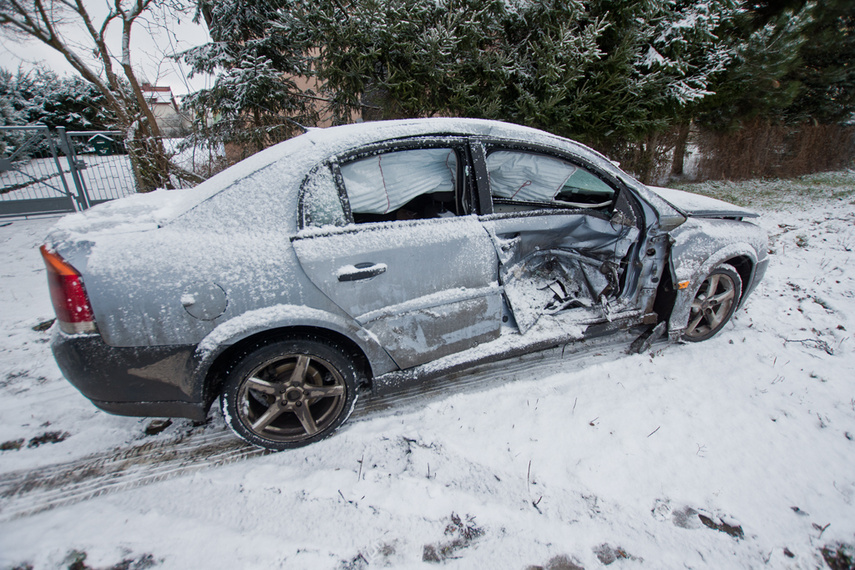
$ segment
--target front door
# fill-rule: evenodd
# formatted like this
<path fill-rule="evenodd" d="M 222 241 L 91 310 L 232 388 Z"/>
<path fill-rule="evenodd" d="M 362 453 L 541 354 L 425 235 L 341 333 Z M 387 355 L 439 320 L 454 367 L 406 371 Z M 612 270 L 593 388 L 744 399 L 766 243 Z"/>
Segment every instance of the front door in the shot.
<path fill-rule="evenodd" d="M 492 212 L 481 219 L 493 240 L 498 254 L 500 281 L 520 331 L 524 334 L 544 316 L 573 310 L 580 323 L 609 318 L 610 304 L 620 296 L 623 277 L 629 267 L 626 258 L 639 233 L 630 211 L 617 206 L 618 190 L 584 165 L 546 152 L 494 146 L 479 155 L 487 175 Z"/>

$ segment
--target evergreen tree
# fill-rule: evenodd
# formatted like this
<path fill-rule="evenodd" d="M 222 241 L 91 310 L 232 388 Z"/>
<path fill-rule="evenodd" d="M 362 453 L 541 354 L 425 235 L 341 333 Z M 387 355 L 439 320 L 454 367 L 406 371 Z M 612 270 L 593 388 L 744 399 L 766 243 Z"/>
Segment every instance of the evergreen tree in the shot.
<path fill-rule="evenodd" d="M 788 75 L 787 80 L 800 83 L 800 89 L 792 104 L 786 110 L 787 118 L 792 122 L 802 122 L 810 120 L 823 124 L 851 122 L 855 117 L 855 4 L 850 0 L 828 0 L 808 5 L 809 16 L 804 27 L 805 40 L 799 51 L 801 64 Z"/>
<path fill-rule="evenodd" d="M 290 135 L 286 116 L 311 124 L 322 116 L 341 124 L 359 116 L 370 119 L 444 115 L 492 118 L 525 124 L 581 140 L 620 158 L 644 178 L 649 178 L 663 151 L 673 147 L 675 130 L 679 156 L 692 121 L 717 129 L 733 129 L 753 118 L 774 121 L 785 115 L 793 120 L 843 120 L 853 113 L 852 0 L 836 0 L 824 5 L 803 0 L 570 0 L 268 0 L 225 5 L 201 0 L 199 11 L 210 24 L 213 42 L 183 55 L 196 71 L 221 72 L 215 86 L 192 97 L 194 106 L 215 112 L 222 139 L 253 141 L 258 148 Z"/>
<path fill-rule="evenodd" d="M 196 73 L 218 73 L 214 86 L 190 95 L 184 103 L 196 111 L 197 123 L 214 141 L 247 144 L 255 151 L 291 136 L 296 127 L 287 118 L 302 124 L 315 124 L 317 120 L 316 94 L 311 89 L 297 84 L 296 78 L 310 78 L 313 74 L 310 55 L 311 46 L 299 31 L 292 34 L 271 34 L 271 21 L 281 9 L 287 11 L 292 3 L 287 0 L 219 2 L 203 0 L 198 4 L 196 19 L 205 18 L 213 42 L 189 50 L 180 55 L 191 68 L 191 76 Z M 213 124 L 209 129 L 206 123 L 208 115 L 213 115 Z"/>
<path fill-rule="evenodd" d="M 303 14 L 317 47 L 316 69 L 329 100 L 335 103 L 337 117 L 342 120 L 355 111 L 372 118 L 385 118 L 449 114 L 513 120 L 536 126 L 550 125 L 558 131 L 569 121 L 567 115 L 560 113 L 562 102 L 574 94 L 584 67 L 601 56 L 595 40 L 606 24 L 585 19 L 581 2 L 480 2 L 472 0 L 437 2 L 426 0 L 373 0 L 340 7 L 337 2 L 321 2 L 327 10 L 307 9 Z M 290 31 L 294 26 L 294 19 L 287 28 L 280 27 L 280 31 Z"/>
<path fill-rule="evenodd" d="M 807 20 L 804 8 L 794 12 L 790 9 L 774 12 L 770 8 L 758 13 L 744 11 L 726 25 L 722 33 L 728 40 L 735 56 L 726 71 L 718 76 L 710 87 L 715 94 L 704 101 L 697 115 L 698 124 L 714 130 L 735 130 L 746 122 L 755 119 L 777 122 L 795 98 L 800 88 L 798 81 L 793 80 L 790 75 L 800 64 L 799 51 L 805 40 L 804 30 Z"/>
<path fill-rule="evenodd" d="M 23 109 L 24 105 L 24 100 L 17 88 L 17 82 L 15 76 L 7 70 L 0 68 L 0 126 L 16 126 L 27 124 L 27 116 Z M 18 145 L 23 141 L 22 133 L 14 131 L 5 131 L 0 134 L 0 153 L 5 154 Z"/>
<path fill-rule="evenodd" d="M 297 117 L 310 123 L 321 113 L 338 122 L 349 122 L 356 113 L 367 119 L 425 116 L 441 114 L 503 119 L 546 129 L 600 146 L 640 140 L 650 133 L 666 129 L 688 107 L 709 95 L 709 79 L 726 65 L 729 54 L 713 31 L 734 10 L 730 0 L 653 2 L 649 0 L 590 1 L 470 0 L 278 0 L 224 4 L 201 1 L 199 11 L 211 25 L 212 43 L 182 54 L 195 71 L 221 72 L 214 87 L 191 97 L 191 104 L 213 111 L 230 140 L 245 140 L 261 129 L 265 136 L 256 138 L 259 147 L 285 135 L 283 116 Z M 294 77 L 317 78 L 318 92 L 308 89 Z"/>
<path fill-rule="evenodd" d="M 105 105 L 104 98 L 96 88 L 78 77 L 68 76 L 60 78 L 52 71 L 41 67 L 27 72 L 20 70 L 15 74 L 0 68 L 0 100 L 16 110 L 15 123 L 19 125 L 42 123 L 50 127 L 62 126 L 70 130 L 106 130 L 115 127 L 116 118 Z"/>
<path fill-rule="evenodd" d="M 832 0 L 822 3 L 799 0 L 752 2 L 724 29 L 735 55 L 734 60 L 712 86 L 715 95 L 704 101 L 698 120 L 704 126 L 718 130 L 734 130 L 753 119 L 769 123 L 802 123 L 806 121 L 828 124 L 850 121 L 855 111 L 855 7 L 850 0 Z"/>
<path fill-rule="evenodd" d="M 104 104 L 103 96 L 90 84 L 77 77 L 69 76 L 60 78 L 50 70 L 39 68 L 26 72 L 19 69 L 16 73 L 0 68 L 0 125 L 20 126 L 40 123 L 52 128 L 61 126 L 71 130 L 106 130 L 114 127 L 116 118 Z M 25 140 L 26 136 L 23 132 L 10 131 L 2 133 L 2 145 L 7 148 L 16 146 Z M 32 148 L 32 152 L 47 152 L 47 145 Z"/>
<path fill-rule="evenodd" d="M 11 126 L 24 125 L 28 123 L 27 115 L 24 111 L 26 104 L 26 100 L 19 90 L 16 76 L 6 69 L 0 68 L 0 126 Z"/>
<path fill-rule="evenodd" d="M 600 122 L 597 127 L 577 137 L 617 158 L 644 181 L 650 181 L 669 150 L 674 146 L 673 127 L 680 124 L 683 135 L 688 134 L 688 124 L 700 103 L 712 94 L 710 83 L 730 62 L 733 54 L 718 32 L 723 22 L 729 21 L 736 12 L 735 3 L 727 0 L 710 2 L 682 1 L 652 2 L 625 0 L 617 2 L 591 2 L 593 14 L 606 19 L 610 26 L 600 41 L 600 50 L 606 54 L 593 73 L 594 83 L 587 85 L 580 97 L 592 97 L 589 107 Z M 677 141 L 685 146 L 685 135 Z"/>
<path fill-rule="evenodd" d="M 601 1 L 579 2 L 554 1 L 477 2 L 470 0 L 429 1 L 425 0 L 373 0 L 342 6 L 338 1 L 316 2 L 279 15 L 288 20 L 273 31 L 288 35 L 307 29 L 318 54 L 315 65 L 330 99 L 346 108 L 339 116 L 355 111 L 380 117 L 422 116 L 440 113 L 503 119 L 539 127 L 592 142 L 642 137 L 646 133 L 666 127 L 679 110 L 707 96 L 709 79 L 726 65 L 729 54 L 713 31 L 734 10 L 730 1 L 699 2 Z"/>

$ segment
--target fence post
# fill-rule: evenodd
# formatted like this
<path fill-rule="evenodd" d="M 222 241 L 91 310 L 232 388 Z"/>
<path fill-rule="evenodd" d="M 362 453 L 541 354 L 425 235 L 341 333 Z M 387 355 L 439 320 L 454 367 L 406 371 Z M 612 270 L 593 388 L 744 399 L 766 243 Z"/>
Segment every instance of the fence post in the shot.
<path fill-rule="evenodd" d="M 56 127 L 59 138 L 61 147 L 65 154 L 70 167 L 73 182 L 77 191 L 76 200 L 80 210 L 84 210 L 89 208 L 90 204 L 85 184 L 79 172 L 85 168 L 85 163 L 77 159 L 72 143 L 68 138 L 65 127 Z"/>
<path fill-rule="evenodd" d="M 48 127 L 40 124 L 36 126 L 44 130 L 44 134 L 48 142 L 53 161 L 59 174 L 63 188 L 67 196 L 72 197 L 72 195 L 59 160 L 55 142 L 51 133 Z M 76 201 L 72 201 L 77 211 L 82 210 L 76 203 Z"/>

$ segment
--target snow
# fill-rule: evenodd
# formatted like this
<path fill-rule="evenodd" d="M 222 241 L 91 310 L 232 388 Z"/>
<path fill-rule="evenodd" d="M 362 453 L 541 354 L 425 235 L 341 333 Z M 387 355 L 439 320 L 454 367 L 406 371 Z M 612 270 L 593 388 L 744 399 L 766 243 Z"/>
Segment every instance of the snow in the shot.
<path fill-rule="evenodd" d="M 111 237 L 118 231 L 125 233 L 155 229 L 186 209 L 197 201 L 199 193 L 193 190 L 158 190 L 153 192 L 142 194 L 134 194 L 123 199 L 104 203 L 83 212 L 67 216 L 56 222 L 54 240 L 91 239 L 104 235 Z"/>
<path fill-rule="evenodd" d="M 198 345 L 197 352 L 204 354 L 210 353 L 225 342 L 270 327 L 272 323 L 279 323 L 287 319 L 301 319 L 305 321 L 315 320 L 322 321 L 329 317 L 322 311 L 303 306 L 287 305 L 276 305 L 266 308 L 249 311 L 214 328 Z"/>
<path fill-rule="evenodd" d="M 22 440 L 20 449 L 0 450 L 0 567 L 64 568 L 85 552 L 87 567 L 111 567 L 124 561 L 151 562 L 158 569 L 436 567 L 422 560 L 427 546 L 437 550 L 460 539 L 444 566 L 452 568 L 524 568 L 564 559 L 587 568 L 601 568 L 609 553 L 629 556 L 614 563 L 614 568 L 822 568 L 821 546 L 855 542 L 855 266 L 851 261 L 855 241 L 855 175 L 842 176 L 848 192 L 752 205 L 762 216 L 756 221 L 770 233 L 773 257 L 765 280 L 720 336 L 697 345 L 656 345 L 645 354 L 631 356 L 601 348 L 549 364 L 511 362 L 487 381 L 473 385 L 460 375 L 460 388 L 408 398 L 386 410 L 357 417 L 329 439 L 299 450 L 269 455 L 247 453 L 243 460 L 186 471 L 183 467 L 128 486 L 105 486 L 101 495 L 14 519 L 9 514 L 15 497 L 3 493 L 12 477 L 68 462 L 84 467 L 87 457 L 130 457 L 138 446 L 190 447 L 181 465 L 210 461 L 220 452 L 192 453 L 193 440 L 228 441 L 218 411 L 206 427 L 179 419 L 158 435 L 144 436 L 147 419 L 116 417 L 98 411 L 62 379 L 46 344 L 50 334 L 31 328 L 53 317 L 38 246 L 55 219 L 19 220 L 0 228 L 0 323 L 6 331 L 0 343 L 0 444 Z M 128 471 L 174 467 L 165 457 L 141 452 L 144 461 L 128 464 Z M 740 539 L 704 525 L 697 514 L 742 528 Z M 464 541 L 451 513 L 483 530 Z M 56 432 L 57 443 L 29 444 L 48 432 Z M 35 505 L 49 495 L 21 493 Z M 174 208 L 155 195 L 156 211 Z M 775 195 L 787 194 L 788 182 L 776 184 Z M 73 216 L 60 224 L 72 230 Z"/>
<path fill-rule="evenodd" d="M 563 139 L 529 128 L 504 122 L 454 118 L 433 118 L 370 122 L 311 130 L 304 134 L 268 148 L 223 171 L 189 190 L 155 192 L 133 196 L 133 200 L 100 205 L 63 221 L 59 226 L 60 233 L 52 239 L 58 240 L 109 238 L 112 226 L 124 225 L 128 228 L 135 224 L 138 229 L 151 229 L 177 218 L 190 225 L 197 223 L 208 228 L 214 220 L 234 223 L 242 226 L 293 227 L 289 218 L 295 219 L 296 197 L 291 189 L 299 186 L 308 172 L 324 159 L 366 144 L 408 136 L 450 132 L 527 139 L 543 145 L 566 146 Z M 612 166 L 605 158 L 577 144 L 574 150 L 610 170 Z M 285 209 L 271 208 L 269 204 L 278 204 Z"/>
<path fill-rule="evenodd" d="M 185 139 L 177 138 L 162 139 L 166 151 L 170 156 L 173 163 L 185 169 L 202 175 L 207 176 L 206 171 L 216 166 L 216 162 L 225 161 L 225 148 L 223 144 L 213 145 L 199 143 L 185 148 L 182 143 Z"/>
<path fill-rule="evenodd" d="M 669 188 L 647 186 L 651 191 L 674 206 L 691 215 L 701 215 L 707 214 L 718 215 L 729 215 L 735 217 L 755 217 L 756 213 L 748 209 L 736 207 L 732 204 L 706 196 Z"/>
<path fill-rule="evenodd" d="M 655 48 L 650 46 L 647 52 L 642 60 L 642 65 L 648 68 L 653 68 L 657 66 L 664 66 L 666 62 L 665 58 L 655 50 Z"/>

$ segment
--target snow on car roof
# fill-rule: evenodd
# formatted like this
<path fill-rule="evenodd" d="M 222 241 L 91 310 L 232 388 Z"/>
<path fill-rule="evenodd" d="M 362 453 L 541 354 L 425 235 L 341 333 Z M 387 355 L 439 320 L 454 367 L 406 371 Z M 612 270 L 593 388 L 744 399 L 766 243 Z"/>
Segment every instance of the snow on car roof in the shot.
<path fill-rule="evenodd" d="M 584 146 L 533 128 L 497 121 L 463 118 L 426 118 L 368 122 L 324 128 L 310 128 L 308 132 L 258 152 L 191 189 L 181 190 L 159 190 L 106 203 L 81 213 L 67 216 L 58 223 L 50 239 L 55 242 L 83 238 L 92 239 L 101 234 L 154 229 L 179 218 L 191 223 L 227 222 L 238 212 L 252 212 L 256 217 L 255 224 L 263 224 L 268 221 L 292 226 L 296 216 L 296 192 L 290 189 L 297 188 L 305 175 L 314 165 L 326 158 L 359 146 L 406 137 L 447 134 L 476 135 L 523 140 L 547 146 L 573 146 L 575 151 L 591 161 L 613 172 L 615 168 L 605 157 Z M 211 202 L 203 208 L 198 207 L 205 202 Z M 250 187 L 252 192 L 242 191 Z"/>

